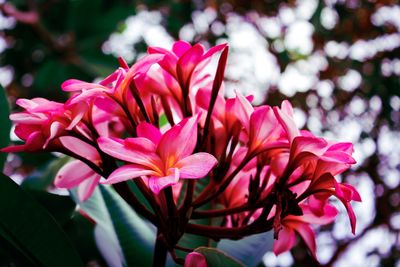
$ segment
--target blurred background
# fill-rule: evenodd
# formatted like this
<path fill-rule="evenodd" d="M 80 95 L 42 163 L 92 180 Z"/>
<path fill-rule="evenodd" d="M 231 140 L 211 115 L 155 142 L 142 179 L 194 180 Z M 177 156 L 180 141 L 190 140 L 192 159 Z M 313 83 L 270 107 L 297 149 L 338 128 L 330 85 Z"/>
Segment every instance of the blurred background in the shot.
<path fill-rule="evenodd" d="M 335 225 L 320 228 L 317 239 L 318 257 L 322 266 L 400 266 L 400 40 L 400 6 L 398 1 L 388 0 L 331 0 L 265 1 L 251 0 L 208 1 L 192 0 L 149 1 L 117 0 L 18 0 L 6 2 L 0 0 L 0 84 L 6 88 L 12 111 L 17 98 L 45 97 L 52 100 L 63 100 L 67 96 L 60 90 L 60 83 L 69 78 L 91 81 L 104 77 L 118 67 L 117 57 L 121 56 L 131 63 L 143 55 L 149 45 L 170 48 L 174 40 L 181 39 L 194 43 L 200 42 L 207 47 L 224 42 L 229 42 L 230 52 L 226 76 L 226 94 L 232 97 L 235 90 L 254 95 L 256 104 L 280 105 L 282 99 L 289 99 L 295 107 L 295 116 L 299 127 L 332 140 L 349 141 L 355 144 L 356 165 L 339 178 L 353 185 L 360 191 L 363 203 L 354 203 L 358 221 L 356 235 L 352 236 L 346 213 L 341 205 L 337 205 L 342 212 Z M 54 155 L 27 155 L 9 155 L 4 172 L 18 180 L 27 176 L 54 175 Z M 263 258 L 264 266 L 315 266 L 300 242 L 294 250 L 277 257 L 270 251 Z M 89 261 L 97 252 L 91 252 L 89 244 L 79 244 L 89 251 L 86 256 Z M 78 237 L 80 229 L 73 230 Z"/>

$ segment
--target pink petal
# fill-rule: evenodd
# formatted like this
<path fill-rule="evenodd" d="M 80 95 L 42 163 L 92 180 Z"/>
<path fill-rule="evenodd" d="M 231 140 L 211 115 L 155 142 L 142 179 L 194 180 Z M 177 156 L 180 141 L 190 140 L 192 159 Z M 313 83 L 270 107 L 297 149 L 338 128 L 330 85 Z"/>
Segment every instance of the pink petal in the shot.
<path fill-rule="evenodd" d="M 268 106 L 264 106 L 259 108 L 252 113 L 250 117 L 250 125 L 249 140 L 252 145 L 252 149 L 264 143 L 268 140 L 267 139 L 271 140 L 273 137 L 277 138 L 280 136 L 276 133 L 279 133 L 280 128 L 276 121 L 273 110 Z"/>
<path fill-rule="evenodd" d="M 341 200 L 345 207 L 347 211 L 349 218 L 351 226 L 352 232 L 355 236 L 356 226 L 356 216 L 352 207 L 350 203 L 345 201 Z"/>
<path fill-rule="evenodd" d="M 307 223 L 297 223 L 295 228 L 294 229 L 301 237 L 307 246 L 311 253 L 314 258 L 317 259 L 316 254 L 316 244 L 314 231 L 311 228 Z"/>
<path fill-rule="evenodd" d="M 71 110 L 72 112 L 72 119 L 70 123 L 67 128 L 67 130 L 70 130 L 78 124 L 81 120 L 89 108 L 88 104 L 84 102 L 80 102 L 73 106 Z"/>
<path fill-rule="evenodd" d="M 306 222 L 310 224 L 315 224 L 324 225 L 332 223 L 335 219 L 338 213 L 338 210 L 333 206 L 329 204 L 324 204 L 323 208 L 322 209 L 322 215 L 318 216 L 314 214 L 311 207 L 306 206 L 302 206 L 302 208 L 304 215 L 299 217 L 300 219 L 301 217 L 301 221 Z"/>
<path fill-rule="evenodd" d="M 279 107 L 274 107 L 274 111 L 277 118 L 282 126 L 285 130 L 288 136 L 289 141 L 292 142 L 295 137 L 300 135 L 300 132 L 297 127 L 291 114 L 289 113 L 291 113 L 290 109 L 287 108 L 287 105 L 285 105 L 284 110 L 277 108 Z"/>
<path fill-rule="evenodd" d="M 185 259 L 184 267 L 207 267 L 207 263 L 205 257 L 201 254 L 197 252 L 192 252 L 188 254 Z"/>
<path fill-rule="evenodd" d="M 77 155 L 90 160 L 96 163 L 100 162 L 100 156 L 97 150 L 92 146 L 85 142 L 84 142 L 77 138 L 70 136 L 63 136 L 59 138 L 60 141 L 64 147 Z"/>
<path fill-rule="evenodd" d="M 274 254 L 277 255 L 288 251 L 294 246 L 296 239 L 294 231 L 290 228 L 284 226 L 279 233 L 278 238 L 278 239 L 274 241 L 273 250 Z"/>
<path fill-rule="evenodd" d="M 12 153 L 21 152 L 26 150 L 25 145 L 10 145 L 12 146 L 8 146 L 0 149 L 0 152 L 8 153 Z"/>
<path fill-rule="evenodd" d="M 88 166 L 82 162 L 78 160 L 74 160 L 69 162 L 62 167 L 58 172 L 54 181 L 55 186 L 59 188 L 65 188 L 69 189 L 77 186 L 86 179 L 93 177 L 96 173 Z"/>
<path fill-rule="evenodd" d="M 43 145 L 45 142 L 46 141 L 42 133 L 40 132 L 32 132 L 34 133 L 30 134 L 26 141 L 24 151 L 34 151 L 43 150 Z"/>
<path fill-rule="evenodd" d="M 285 113 L 291 117 L 295 116 L 294 115 L 293 108 L 291 104 L 288 100 L 284 100 L 281 104 L 281 110 Z"/>
<path fill-rule="evenodd" d="M 10 115 L 9 118 L 15 123 L 34 124 L 41 124 L 45 122 L 48 118 L 46 115 L 38 113 L 35 113 L 31 114 L 27 112 L 18 112 L 20 113 L 15 113 Z"/>
<path fill-rule="evenodd" d="M 213 55 L 218 52 L 221 51 L 229 45 L 227 43 L 223 43 L 225 44 L 222 44 L 212 47 L 203 55 L 201 59 L 202 61 L 205 60 Z"/>
<path fill-rule="evenodd" d="M 93 83 L 90 83 L 74 79 L 69 79 L 62 83 L 61 87 L 63 91 L 71 92 L 72 91 L 76 91 L 93 89 L 97 88 L 102 89 L 107 89 L 105 90 L 109 89 L 101 85 Z"/>
<path fill-rule="evenodd" d="M 164 55 L 164 58 L 159 62 L 158 63 L 162 68 L 174 77 L 176 78 L 177 77 L 176 70 L 176 66 L 178 61 L 178 57 L 173 53 L 165 49 L 158 47 L 149 47 L 148 49 L 148 53 L 151 54 L 159 54 Z"/>
<path fill-rule="evenodd" d="M 41 125 L 22 124 L 17 124 L 15 128 L 14 132 L 17 136 L 23 140 L 24 140 L 28 139 L 30 135 L 34 132 L 41 132 L 42 130 L 42 129 Z"/>
<path fill-rule="evenodd" d="M 157 146 L 161 138 L 161 133 L 159 129 L 153 125 L 145 122 L 143 122 L 139 124 L 136 129 L 138 137 L 142 137 L 146 138 L 150 140 Z"/>
<path fill-rule="evenodd" d="M 357 190 L 352 186 L 348 184 L 342 183 L 335 183 L 335 187 L 336 193 L 337 196 L 342 198 L 346 200 L 346 201 L 350 201 L 352 200 L 361 202 L 362 201 L 360 196 Z"/>
<path fill-rule="evenodd" d="M 254 110 L 254 109 L 250 102 L 243 96 L 239 93 L 238 92 L 234 102 L 233 111 L 235 115 L 239 120 L 247 131 L 249 131 L 249 121 L 251 114 Z"/>
<path fill-rule="evenodd" d="M 209 172 L 218 162 L 216 158 L 210 154 L 202 152 L 188 156 L 182 159 L 176 163 L 175 167 L 179 169 L 181 178 L 201 178 L 207 175 Z"/>
<path fill-rule="evenodd" d="M 144 57 L 138 61 L 130 68 L 122 81 L 119 85 L 117 89 L 116 88 L 121 95 L 126 88 L 127 88 L 134 77 L 140 74 L 146 73 L 150 68 L 152 65 L 158 62 L 163 59 L 162 55 L 155 54 L 153 55 L 148 55 Z"/>
<path fill-rule="evenodd" d="M 120 167 L 110 174 L 110 175 L 107 179 L 107 180 L 100 182 L 103 184 L 113 184 L 143 176 L 150 175 L 158 175 L 155 172 L 143 166 L 131 164 Z"/>
<path fill-rule="evenodd" d="M 182 55 L 178 61 L 177 66 L 177 71 L 178 79 L 182 82 L 183 86 L 188 87 L 189 85 L 191 76 L 195 68 L 199 62 L 203 54 L 204 50 L 203 46 L 199 44 L 196 44 Z"/>
<path fill-rule="evenodd" d="M 82 201 L 86 201 L 92 194 L 98 184 L 101 177 L 99 174 L 95 173 L 90 177 L 81 182 L 78 186 L 77 192 L 79 200 Z"/>
<path fill-rule="evenodd" d="M 58 136 L 65 130 L 66 126 L 58 121 L 53 121 L 50 126 L 50 131 L 49 135 L 46 140 L 46 141 L 43 146 L 44 150 L 46 148 L 49 142 Z"/>
<path fill-rule="evenodd" d="M 178 56 L 176 57 L 180 57 L 192 47 L 188 42 L 184 41 L 177 41 L 173 43 L 172 51 Z"/>
<path fill-rule="evenodd" d="M 33 109 L 34 108 L 38 106 L 38 104 L 34 101 L 29 99 L 19 98 L 21 99 L 17 99 L 16 102 L 17 105 L 27 110 Z"/>
<path fill-rule="evenodd" d="M 149 178 L 148 183 L 149 187 L 155 194 L 159 194 L 160 191 L 164 188 L 178 183 L 179 179 L 179 169 L 175 168 L 176 169 L 169 169 L 171 170 L 171 174 L 167 176 L 161 177 L 153 176 Z"/>
<path fill-rule="evenodd" d="M 345 152 L 339 151 L 327 151 L 321 157 L 320 156 L 321 160 L 332 162 L 341 163 L 351 164 L 355 164 L 356 162 L 352 156 Z"/>
<path fill-rule="evenodd" d="M 323 138 L 307 137 L 302 136 L 298 136 L 293 139 L 290 155 L 291 154 L 291 158 L 295 158 L 298 154 L 305 152 L 309 152 L 314 154 L 315 155 L 322 155 L 326 149 L 327 143 Z"/>
<path fill-rule="evenodd" d="M 344 152 L 348 154 L 352 154 L 354 151 L 354 147 L 352 143 L 348 142 L 344 142 L 340 143 L 336 143 L 330 146 L 327 151 L 340 151 Z"/>
<path fill-rule="evenodd" d="M 178 124 L 174 126 L 165 133 L 162 137 L 159 143 L 157 150 L 164 162 L 167 162 L 172 160 L 171 164 L 176 162 L 192 153 L 196 145 L 197 139 L 197 127 L 198 117 L 196 116 L 189 119 L 185 119 Z"/>
<path fill-rule="evenodd" d="M 109 138 L 101 137 L 98 140 L 99 147 L 102 151 L 118 159 L 129 162 L 133 163 L 147 166 L 153 170 L 157 170 L 161 164 L 158 156 L 154 153 L 155 145 L 149 140 L 145 138 L 128 138 L 126 141 Z"/>

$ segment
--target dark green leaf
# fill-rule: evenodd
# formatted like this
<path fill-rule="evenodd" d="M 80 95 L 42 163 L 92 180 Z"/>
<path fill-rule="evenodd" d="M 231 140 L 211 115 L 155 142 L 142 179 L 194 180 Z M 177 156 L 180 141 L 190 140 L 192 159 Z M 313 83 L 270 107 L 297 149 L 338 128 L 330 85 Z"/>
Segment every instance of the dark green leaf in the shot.
<path fill-rule="evenodd" d="M 45 191 L 41 191 L 33 189 L 24 189 L 26 191 L 48 210 L 48 211 L 56 220 L 62 226 L 70 220 L 75 209 L 76 205 L 69 196 L 65 196 L 53 194 L 49 193 Z"/>
<path fill-rule="evenodd" d="M 81 259 L 68 238 L 54 219 L 38 202 L 25 192 L 7 176 L 0 174 L 0 234 L 11 244 L 18 247 L 16 249 L 22 252 L 34 264 L 40 266 L 83 266 Z"/>

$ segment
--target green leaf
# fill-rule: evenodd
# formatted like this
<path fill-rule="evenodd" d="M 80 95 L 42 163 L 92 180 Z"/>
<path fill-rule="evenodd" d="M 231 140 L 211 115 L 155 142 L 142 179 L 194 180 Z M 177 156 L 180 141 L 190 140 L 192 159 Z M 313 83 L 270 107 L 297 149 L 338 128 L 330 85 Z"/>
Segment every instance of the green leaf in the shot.
<path fill-rule="evenodd" d="M 272 250 L 273 246 L 273 231 L 267 232 L 249 236 L 239 240 L 232 240 L 224 239 L 219 242 L 217 248 L 231 255 L 236 259 L 242 262 L 247 266 L 251 267 L 253 266 L 257 266 L 262 260 L 263 255 L 267 252 Z"/>
<path fill-rule="evenodd" d="M 0 236 L 11 244 L 16 250 L 20 252 L 35 266 L 83 266 L 81 259 L 68 238 L 54 219 L 39 203 L 22 189 L 7 176 L 0 174 Z"/>
<path fill-rule="evenodd" d="M 219 250 L 214 248 L 202 247 L 195 249 L 194 251 L 199 253 L 203 255 L 206 259 L 208 267 L 241 267 L 245 266 L 244 264 L 238 261 L 230 256 Z"/>
<path fill-rule="evenodd" d="M 66 196 L 49 193 L 45 191 L 33 189 L 26 189 L 24 190 L 37 200 L 54 218 L 58 223 L 62 226 L 68 222 L 71 218 L 74 212 L 76 205 L 70 197 Z"/>
<path fill-rule="evenodd" d="M 155 229 L 151 228 L 150 225 L 140 218 L 122 198 L 110 187 L 101 186 L 100 188 L 113 223 L 114 228 L 117 234 L 119 242 L 121 246 L 128 266 L 137 266 L 139 265 L 150 266 L 152 262 L 154 245 L 156 237 L 155 233 Z"/>
<path fill-rule="evenodd" d="M 2 129 L 0 132 L 0 148 L 2 148 L 8 146 L 10 142 L 10 136 L 11 122 L 9 119 L 9 106 L 5 90 L 0 84 L 0 124 Z M 0 172 L 4 171 L 3 170 L 5 161 L 6 161 L 7 155 L 6 153 L 1 153 L 0 151 Z"/>
<path fill-rule="evenodd" d="M 119 257 L 120 265 L 131 266 L 135 266 L 142 265 L 146 266 L 151 265 L 152 261 L 154 244 L 156 236 L 155 231 L 150 225 L 139 217 L 130 207 L 112 188 L 100 185 L 95 191 L 88 201 L 81 203 L 77 199 L 75 191 L 72 191 L 74 198 L 85 212 L 100 226 L 95 228 L 95 233 L 97 242 L 99 249 L 108 263 L 113 262 L 115 267 L 115 262 Z"/>

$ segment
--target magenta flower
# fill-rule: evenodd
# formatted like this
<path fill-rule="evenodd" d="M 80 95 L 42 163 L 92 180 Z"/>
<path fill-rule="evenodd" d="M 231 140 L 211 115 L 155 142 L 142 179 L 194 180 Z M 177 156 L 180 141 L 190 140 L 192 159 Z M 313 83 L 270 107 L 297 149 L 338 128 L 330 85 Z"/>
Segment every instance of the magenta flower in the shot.
<path fill-rule="evenodd" d="M 35 98 L 31 100 L 25 99 L 18 99 L 17 104 L 26 110 L 24 111 L 16 113 L 10 115 L 10 119 L 16 124 L 15 131 L 16 135 L 26 143 L 26 144 L 10 146 L 1 149 L 2 152 L 38 151 L 54 147 L 53 140 L 65 132 L 65 128 L 70 128 L 73 122 L 74 110 L 65 110 L 63 104 L 42 98 Z"/>
<path fill-rule="evenodd" d="M 323 225 L 331 223 L 335 218 L 337 214 L 337 209 L 330 205 L 325 205 L 323 214 L 321 216 L 317 216 L 312 213 L 310 209 L 306 204 L 301 206 L 303 212 L 303 216 L 296 216 L 290 215 L 285 217 L 281 222 L 282 228 L 279 232 L 278 239 L 274 242 L 273 251 L 277 255 L 290 250 L 295 244 L 296 240 L 296 233 L 300 236 L 305 243 L 314 258 L 316 258 L 316 246 L 315 235 L 313 230 L 310 226 L 310 224 L 314 224 Z"/>
<path fill-rule="evenodd" d="M 138 137 L 121 140 L 102 137 L 98 139 L 98 143 L 101 149 L 106 153 L 118 159 L 125 161 L 129 163 L 115 170 L 104 183 L 111 184 L 143 176 L 149 176 L 148 183 L 151 190 L 157 194 L 164 188 L 178 183 L 179 179 L 197 179 L 206 176 L 209 172 L 217 163 L 216 158 L 208 153 L 201 152 L 192 154 L 196 145 L 197 139 L 197 117 L 184 120 L 167 131 L 163 135 L 157 128 L 150 124 L 144 122 L 138 125 L 137 129 Z"/>

